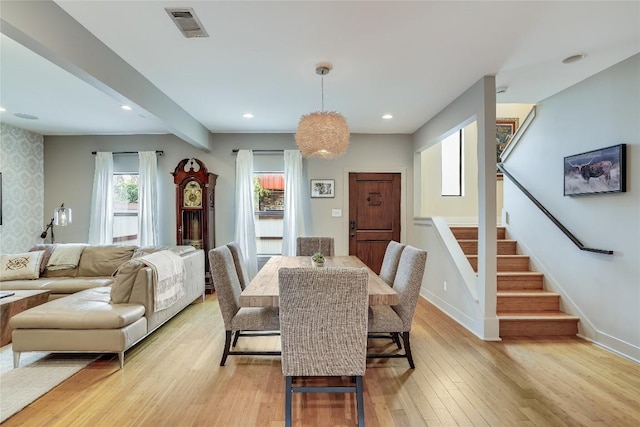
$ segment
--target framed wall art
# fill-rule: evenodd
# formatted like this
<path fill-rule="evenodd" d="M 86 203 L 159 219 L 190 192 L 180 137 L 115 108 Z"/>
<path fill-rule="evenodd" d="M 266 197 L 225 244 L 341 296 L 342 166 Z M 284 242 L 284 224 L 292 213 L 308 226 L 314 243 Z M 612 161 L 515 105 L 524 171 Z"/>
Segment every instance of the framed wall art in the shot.
<path fill-rule="evenodd" d="M 588 195 L 606 193 L 626 192 L 626 144 L 620 144 L 587 152 L 564 157 L 564 196 Z"/>
<path fill-rule="evenodd" d="M 500 163 L 500 156 L 511 140 L 517 129 L 519 125 L 519 118 L 496 118 L 496 163 Z"/>
<path fill-rule="evenodd" d="M 332 179 L 311 179 L 311 198 L 331 198 L 335 197 L 335 181 Z"/>

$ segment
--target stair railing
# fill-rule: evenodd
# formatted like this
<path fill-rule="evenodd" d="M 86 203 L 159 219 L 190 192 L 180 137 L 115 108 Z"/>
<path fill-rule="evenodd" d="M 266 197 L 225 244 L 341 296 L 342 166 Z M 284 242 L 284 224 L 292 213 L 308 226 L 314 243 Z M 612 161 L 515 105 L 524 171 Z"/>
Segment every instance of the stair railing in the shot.
<path fill-rule="evenodd" d="M 603 254 L 612 255 L 614 251 L 610 250 L 597 249 L 584 246 L 566 227 L 562 224 L 521 184 L 505 169 L 503 163 L 498 163 L 499 170 L 515 184 L 534 204 L 537 207 L 567 236 L 580 250 L 585 251 Z"/>

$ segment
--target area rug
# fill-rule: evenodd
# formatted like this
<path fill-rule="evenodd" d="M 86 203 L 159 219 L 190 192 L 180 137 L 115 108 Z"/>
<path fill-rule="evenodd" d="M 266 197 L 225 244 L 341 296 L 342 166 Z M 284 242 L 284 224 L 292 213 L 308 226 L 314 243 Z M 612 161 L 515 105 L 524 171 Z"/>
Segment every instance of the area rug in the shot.
<path fill-rule="evenodd" d="M 98 358 L 97 354 L 69 354 L 38 352 L 21 353 L 20 368 L 13 369 L 13 353 L 10 343 L 0 349 L 0 423 L 4 421 L 46 393 L 65 380 L 85 367 Z"/>

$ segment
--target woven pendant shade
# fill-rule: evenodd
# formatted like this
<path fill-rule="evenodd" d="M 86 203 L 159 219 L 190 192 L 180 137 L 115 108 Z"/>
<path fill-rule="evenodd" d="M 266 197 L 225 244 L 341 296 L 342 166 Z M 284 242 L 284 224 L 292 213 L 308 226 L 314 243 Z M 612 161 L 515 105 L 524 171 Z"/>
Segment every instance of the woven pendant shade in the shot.
<path fill-rule="evenodd" d="M 295 137 L 295 141 L 304 157 L 308 157 L 319 156 L 327 159 L 337 157 L 343 154 L 348 147 L 350 136 L 349 128 L 343 116 L 336 112 L 314 112 L 302 116 L 299 122 Z"/>
<path fill-rule="evenodd" d="M 316 156 L 328 159 L 337 157 L 343 154 L 346 150 L 348 146 L 350 137 L 350 131 L 345 119 L 341 114 L 332 111 L 317 111 L 301 116 L 295 136 L 295 140 L 303 157 L 312 157 Z M 316 73 L 322 76 L 328 74 L 331 68 L 330 64 L 325 64 L 316 68 Z M 322 82 L 322 109 L 324 110 L 324 96 L 323 79 Z"/>

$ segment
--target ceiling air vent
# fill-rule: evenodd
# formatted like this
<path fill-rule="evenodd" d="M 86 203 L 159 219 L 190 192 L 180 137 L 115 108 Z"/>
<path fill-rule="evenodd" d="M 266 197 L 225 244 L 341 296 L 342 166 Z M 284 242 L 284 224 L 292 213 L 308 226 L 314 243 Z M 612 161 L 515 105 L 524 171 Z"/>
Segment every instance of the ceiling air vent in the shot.
<path fill-rule="evenodd" d="M 188 38 L 197 37 L 209 37 L 208 33 L 204 29 L 192 8 L 165 8 L 165 9 L 183 35 Z"/>

